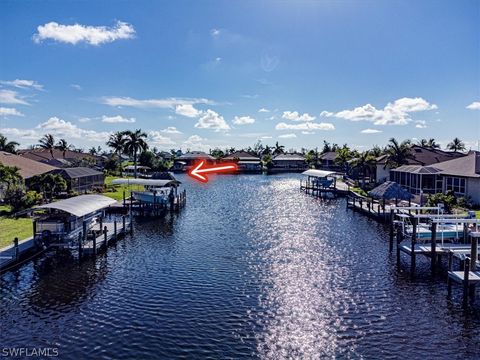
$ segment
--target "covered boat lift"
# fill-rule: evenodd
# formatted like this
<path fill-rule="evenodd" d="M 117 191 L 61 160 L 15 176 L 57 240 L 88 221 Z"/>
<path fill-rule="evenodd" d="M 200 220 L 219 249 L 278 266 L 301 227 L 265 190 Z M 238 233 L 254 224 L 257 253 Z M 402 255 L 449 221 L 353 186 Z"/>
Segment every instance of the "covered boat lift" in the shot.
<path fill-rule="evenodd" d="M 78 247 L 80 256 L 82 252 L 91 252 L 96 253 L 97 249 L 102 243 L 96 239 L 104 235 L 103 244 L 107 244 L 109 240 L 118 236 L 118 234 L 126 232 L 127 223 L 132 223 L 123 216 L 122 220 L 118 219 L 105 219 L 105 210 L 116 203 L 114 199 L 101 195 L 82 195 L 38 206 L 33 209 L 34 212 L 40 212 L 34 221 L 34 239 L 37 245 L 45 247 L 69 248 Z M 122 221 L 122 226 L 119 230 L 117 226 L 117 220 Z"/>
<path fill-rule="evenodd" d="M 324 170 L 310 169 L 303 172 L 302 174 L 308 178 L 305 181 L 301 179 L 300 182 L 300 189 L 305 192 L 313 195 L 320 196 L 329 193 L 335 196 L 339 194 L 345 194 L 348 192 L 346 190 L 342 190 L 337 187 L 337 178 L 340 174 L 337 172 Z"/>

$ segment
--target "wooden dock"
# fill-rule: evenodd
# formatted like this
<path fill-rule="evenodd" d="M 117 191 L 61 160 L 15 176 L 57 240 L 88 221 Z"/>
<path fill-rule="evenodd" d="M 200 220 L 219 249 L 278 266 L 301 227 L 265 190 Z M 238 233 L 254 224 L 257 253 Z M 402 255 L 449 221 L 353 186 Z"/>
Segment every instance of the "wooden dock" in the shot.
<path fill-rule="evenodd" d="M 340 196 L 347 196 L 349 193 L 348 187 L 345 183 L 338 182 L 333 186 L 329 187 L 325 187 L 319 186 L 312 182 L 300 180 L 300 190 L 310 195 L 318 197 L 323 197 L 327 194 L 331 194 L 335 197 Z"/>
<path fill-rule="evenodd" d="M 131 217 L 121 216 L 123 217 L 117 217 L 104 222 L 100 225 L 101 229 L 91 231 L 86 238 L 80 233 L 79 238 L 78 246 L 79 252 L 79 256 L 88 255 L 95 255 L 99 252 L 107 249 L 109 243 L 113 242 L 124 236 L 128 233 L 133 233 L 133 226 Z"/>
<path fill-rule="evenodd" d="M 36 248 L 33 237 L 19 241 L 18 238 L 14 239 L 12 245 L 0 249 L 0 272 L 5 271 L 19 263 L 25 261 L 25 259 L 30 257 L 36 253 Z"/>
<path fill-rule="evenodd" d="M 346 205 L 347 209 L 351 209 L 358 212 L 362 213 L 368 216 L 381 222 L 385 222 L 389 220 L 390 216 L 390 206 L 386 205 L 384 201 L 382 202 L 369 198 L 360 195 L 350 191 L 347 196 L 347 200 Z"/>

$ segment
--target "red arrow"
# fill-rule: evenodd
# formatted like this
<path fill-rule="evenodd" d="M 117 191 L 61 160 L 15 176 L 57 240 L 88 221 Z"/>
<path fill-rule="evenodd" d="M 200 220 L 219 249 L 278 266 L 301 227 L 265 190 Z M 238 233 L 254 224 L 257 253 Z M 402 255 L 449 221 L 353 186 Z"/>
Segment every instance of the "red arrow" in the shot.
<path fill-rule="evenodd" d="M 199 164 L 192 168 L 188 173 L 188 175 L 204 183 L 208 182 L 208 178 L 204 174 L 211 173 L 228 172 L 232 172 L 237 170 L 237 165 L 233 163 L 224 164 L 220 166 L 207 167 L 203 167 L 205 162 L 203 159 Z"/>

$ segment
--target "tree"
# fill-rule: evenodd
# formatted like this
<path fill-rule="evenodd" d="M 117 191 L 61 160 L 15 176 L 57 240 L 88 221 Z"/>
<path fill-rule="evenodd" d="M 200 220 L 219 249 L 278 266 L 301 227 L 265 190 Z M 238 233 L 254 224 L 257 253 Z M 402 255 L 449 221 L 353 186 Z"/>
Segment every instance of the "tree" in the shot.
<path fill-rule="evenodd" d="M 89 154 L 94 156 L 96 155 L 98 150 L 96 149 L 98 148 L 92 147 L 89 149 Z"/>
<path fill-rule="evenodd" d="M 322 154 L 328 152 L 332 151 L 332 149 L 329 143 L 325 140 L 324 139 L 323 144 Z"/>
<path fill-rule="evenodd" d="M 457 137 L 456 137 L 447 145 L 447 149 L 452 151 L 457 152 L 465 151 L 466 147 L 462 140 L 461 140 Z"/>
<path fill-rule="evenodd" d="M 214 157 L 214 158 L 218 160 L 225 156 L 224 152 L 221 149 L 217 148 L 214 149 L 210 151 L 210 155 Z"/>
<path fill-rule="evenodd" d="M 272 150 L 267 144 L 262 151 L 262 155 L 272 155 Z"/>
<path fill-rule="evenodd" d="M 261 160 L 264 167 L 268 169 L 272 167 L 273 165 L 273 160 L 271 155 L 269 154 L 265 154 L 264 156 L 263 154 L 262 160 Z"/>
<path fill-rule="evenodd" d="M 430 138 L 428 141 L 427 146 L 428 147 L 432 149 L 436 149 L 440 148 L 440 145 L 436 143 L 435 139 L 434 138 Z"/>
<path fill-rule="evenodd" d="M 120 168 L 121 158 L 121 154 L 124 153 L 125 149 L 125 137 L 124 133 L 120 132 L 116 132 L 112 134 L 111 134 L 106 144 L 109 147 L 113 150 L 114 154 L 116 154 L 119 162 L 119 166 Z"/>
<path fill-rule="evenodd" d="M 14 141 L 8 141 L 7 137 L 3 136 L 5 135 L 0 134 L 0 151 L 4 151 L 6 152 L 15 154 L 16 152 L 16 147 L 20 144 Z"/>
<path fill-rule="evenodd" d="M 57 174 L 47 173 L 48 174 L 38 175 L 32 178 L 30 188 L 42 194 L 45 199 L 51 199 L 55 196 L 59 196 L 59 193 L 67 190 L 67 184 L 65 180 L 61 175 Z"/>
<path fill-rule="evenodd" d="M 146 133 L 141 131 L 141 128 L 134 131 L 124 131 L 125 139 L 125 152 L 128 154 L 133 156 L 134 164 L 134 177 L 137 178 L 137 160 L 138 154 L 148 149 L 148 145 L 146 141 L 147 135 Z"/>
<path fill-rule="evenodd" d="M 6 166 L 0 164 L 0 185 L 2 184 L 6 184 L 6 189 L 7 191 L 14 188 L 18 187 L 19 184 L 21 184 L 23 179 L 19 172 L 20 169 L 16 167 Z"/>
<path fill-rule="evenodd" d="M 275 145 L 275 147 L 273 151 L 273 155 L 275 155 L 284 154 L 285 146 L 283 145 L 279 145 L 278 140 Z"/>
<path fill-rule="evenodd" d="M 141 166 L 145 166 L 149 167 L 154 170 L 158 170 L 159 165 L 159 161 L 156 155 L 151 151 L 143 151 L 139 156 L 139 163 Z"/>
<path fill-rule="evenodd" d="M 53 135 L 51 134 L 45 134 L 39 141 L 39 146 L 44 149 L 47 150 L 49 150 L 52 158 L 54 158 L 53 153 L 54 148 L 55 150 L 55 140 Z"/>
<path fill-rule="evenodd" d="M 365 178 L 366 174 L 371 175 L 371 167 L 375 162 L 375 157 L 368 151 L 366 151 L 361 153 L 353 160 L 352 165 L 355 169 L 356 168 L 360 169 L 362 176 L 362 183 L 364 187 L 365 185 Z"/>
<path fill-rule="evenodd" d="M 422 147 L 428 147 L 428 140 L 426 139 L 422 139 L 418 141 L 417 140 L 417 145 L 421 146 Z"/>
<path fill-rule="evenodd" d="M 398 142 L 395 138 L 391 138 L 387 146 L 386 153 L 387 156 L 386 161 L 386 165 L 391 168 L 395 168 L 407 164 L 409 159 L 413 158 L 411 150 L 411 144 L 410 140 L 406 140 L 401 143 Z"/>
<path fill-rule="evenodd" d="M 70 150 L 71 149 L 71 145 L 67 143 L 68 142 L 64 139 L 60 139 L 57 144 L 56 147 L 58 150 L 62 151 L 63 158 L 65 158 L 66 151 Z"/>
<path fill-rule="evenodd" d="M 349 162 L 352 158 L 352 154 L 349 148 L 345 146 L 341 148 L 340 148 L 336 151 L 337 155 L 335 159 L 335 163 L 341 167 L 347 174 L 348 172 Z"/>

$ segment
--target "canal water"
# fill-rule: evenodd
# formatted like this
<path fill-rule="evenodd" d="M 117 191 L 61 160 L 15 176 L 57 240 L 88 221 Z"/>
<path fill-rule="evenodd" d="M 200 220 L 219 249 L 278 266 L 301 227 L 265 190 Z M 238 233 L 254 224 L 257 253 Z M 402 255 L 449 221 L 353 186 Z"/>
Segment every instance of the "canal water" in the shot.
<path fill-rule="evenodd" d="M 37 261 L 1 277 L 0 347 L 56 347 L 61 359 L 149 359 L 182 357 L 193 358 L 280 358 L 461 359 L 480 357 L 480 309 L 477 305 L 465 312 L 461 309 L 461 290 L 456 287 L 452 301 L 447 300 L 444 274 L 434 279 L 430 277 L 428 262 L 419 259 L 417 279 L 410 280 L 407 260 L 397 269 L 395 256 L 389 254 L 387 228 L 346 208 L 344 199 L 320 200 L 299 192 L 299 175 L 218 176 L 206 184 L 196 183 L 180 175 L 188 194 L 187 207 L 180 213 L 161 220 L 137 221 L 134 236 L 120 241 L 105 254 L 80 263 L 67 257 Z"/>

